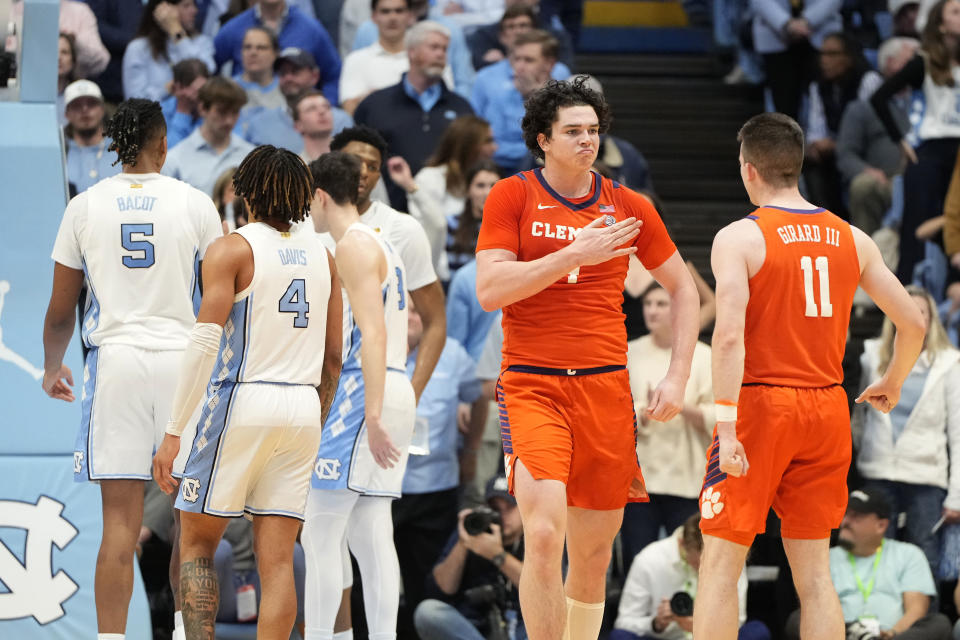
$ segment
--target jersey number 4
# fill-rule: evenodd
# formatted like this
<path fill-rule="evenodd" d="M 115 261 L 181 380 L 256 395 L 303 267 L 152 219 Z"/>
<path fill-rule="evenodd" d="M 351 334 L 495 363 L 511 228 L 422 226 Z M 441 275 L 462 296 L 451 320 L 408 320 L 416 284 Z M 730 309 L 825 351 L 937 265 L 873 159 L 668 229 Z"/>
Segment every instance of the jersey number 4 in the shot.
<path fill-rule="evenodd" d="M 279 311 L 282 313 L 294 313 L 293 326 L 296 328 L 306 328 L 308 324 L 309 303 L 306 299 L 304 279 L 293 279 L 279 301 Z"/>
<path fill-rule="evenodd" d="M 828 257 L 820 256 L 814 260 L 808 256 L 803 256 L 800 261 L 800 265 L 803 275 L 805 302 L 805 317 L 832 317 L 832 305 L 830 301 L 830 287 Z M 820 301 L 819 310 L 815 300 L 814 289 L 814 266 L 818 274 Z"/>
<path fill-rule="evenodd" d="M 153 223 L 140 223 L 138 224 L 121 224 L 121 244 L 124 249 L 138 255 L 123 255 L 122 264 L 128 268 L 150 268 L 155 262 L 155 249 L 154 244 L 141 238 L 154 236 Z M 135 234 L 138 238 L 134 239 Z"/>

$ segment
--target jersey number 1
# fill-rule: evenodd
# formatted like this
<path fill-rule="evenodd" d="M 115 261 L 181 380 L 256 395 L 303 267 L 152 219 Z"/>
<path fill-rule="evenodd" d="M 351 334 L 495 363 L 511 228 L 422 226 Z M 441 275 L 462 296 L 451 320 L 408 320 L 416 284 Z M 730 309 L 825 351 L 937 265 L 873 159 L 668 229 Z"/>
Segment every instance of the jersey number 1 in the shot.
<path fill-rule="evenodd" d="M 805 317 L 832 317 L 832 305 L 830 301 L 829 270 L 827 256 L 818 256 L 815 261 L 810 256 L 802 256 L 800 262 L 800 266 L 803 273 L 805 300 Z M 813 278 L 814 265 L 819 276 L 820 303 L 819 310 L 815 300 Z"/>
<path fill-rule="evenodd" d="M 306 299 L 304 279 L 293 279 L 279 301 L 279 311 L 282 313 L 294 313 L 293 326 L 296 328 L 306 328 L 308 324 L 309 303 Z"/>

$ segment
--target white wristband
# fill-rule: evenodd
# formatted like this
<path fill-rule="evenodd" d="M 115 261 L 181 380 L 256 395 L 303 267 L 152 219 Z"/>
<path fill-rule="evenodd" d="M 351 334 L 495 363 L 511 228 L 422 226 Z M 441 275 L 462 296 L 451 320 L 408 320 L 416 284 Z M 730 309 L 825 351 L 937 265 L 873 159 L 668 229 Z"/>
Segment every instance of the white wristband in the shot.
<path fill-rule="evenodd" d="M 737 422 L 737 405 L 721 404 L 717 403 L 715 406 L 715 417 L 717 422 Z"/>

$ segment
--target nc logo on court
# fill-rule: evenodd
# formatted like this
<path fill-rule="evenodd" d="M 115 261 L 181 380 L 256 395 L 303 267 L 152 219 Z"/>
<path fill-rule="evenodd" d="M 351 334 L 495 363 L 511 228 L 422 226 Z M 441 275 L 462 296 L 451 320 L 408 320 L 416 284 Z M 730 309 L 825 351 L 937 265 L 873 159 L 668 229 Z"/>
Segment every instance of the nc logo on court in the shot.
<path fill-rule="evenodd" d="M 82 451 L 74 451 L 74 472 L 79 474 L 82 470 L 82 466 L 84 454 Z"/>
<path fill-rule="evenodd" d="M 337 459 L 318 459 L 316 463 L 314 471 L 318 478 L 322 480 L 339 480 L 341 475 L 340 470 L 341 462 Z"/>
<path fill-rule="evenodd" d="M 26 529 L 24 564 L 0 541 L 0 581 L 10 590 L 6 593 L 0 593 L 0 620 L 12 620 L 31 616 L 43 626 L 66 615 L 62 604 L 77 591 L 78 585 L 62 570 L 52 574 L 53 545 L 62 550 L 78 535 L 77 529 L 61 516 L 64 504 L 46 496 L 41 496 L 35 504 L 10 500 L 0 500 L 0 527 Z"/>
<path fill-rule="evenodd" d="M 199 480 L 191 478 L 184 478 L 182 481 L 182 496 L 185 501 L 193 503 L 197 501 L 201 484 Z"/>

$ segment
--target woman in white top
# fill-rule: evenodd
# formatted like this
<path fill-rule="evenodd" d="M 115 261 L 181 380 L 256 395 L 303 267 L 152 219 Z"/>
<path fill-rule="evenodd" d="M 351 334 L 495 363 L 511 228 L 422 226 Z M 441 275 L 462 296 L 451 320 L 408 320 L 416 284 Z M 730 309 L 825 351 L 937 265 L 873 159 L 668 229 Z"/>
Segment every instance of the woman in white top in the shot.
<path fill-rule="evenodd" d="M 698 499 L 703 479 L 707 449 L 711 441 L 714 419 L 710 347 L 699 341 L 695 347 L 682 410 L 676 417 L 665 423 L 654 421 L 647 417 L 646 409 L 649 398 L 669 367 L 673 335 L 670 317 L 672 304 L 669 295 L 655 280 L 643 294 L 643 316 L 650 334 L 628 342 L 627 367 L 636 410 L 638 435 L 637 454 L 650 497 L 650 503 L 629 503 L 625 508 L 621 536 L 625 569 L 639 551 L 658 538 L 661 526 L 669 534 L 699 509 Z"/>
<path fill-rule="evenodd" d="M 465 181 L 467 185 L 465 203 L 461 212 L 455 216 L 448 216 L 446 251 L 448 258 L 449 274 L 451 278 L 458 269 L 474 259 L 478 235 L 482 218 L 484 204 L 493 186 L 500 178 L 498 167 L 492 160 L 483 160 L 476 164 L 467 172 Z"/>
<path fill-rule="evenodd" d="M 960 352 L 950 344 L 936 311 L 937 307 L 929 293 L 920 287 L 908 286 L 907 290 L 925 318 L 928 329 L 921 355 L 903 386 L 898 405 L 887 415 L 865 405 L 857 405 L 852 419 L 858 468 L 870 488 L 879 489 L 887 495 L 895 512 L 907 514 L 905 539 L 921 547 L 933 566 L 938 559 L 938 536 L 931 530 L 942 516 L 946 523 L 960 523 Z M 865 341 L 862 362 L 862 386 L 880 378 L 889 364 L 892 355 L 895 331 L 889 320 L 885 320 L 880 338 Z M 887 535 L 892 538 L 896 532 L 898 518 L 892 518 Z"/>
<path fill-rule="evenodd" d="M 211 73 L 215 72 L 213 40 L 195 31 L 197 8 L 194 0 L 150 0 L 144 8 L 136 38 L 129 43 L 123 57 L 122 76 L 125 99 L 136 97 L 160 101 L 168 95 L 172 78 L 172 66 L 183 59 L 198 58 L 206 64 Z"/>
<path fill-rule="evenodd" d="M 413 202 L 409 202 L 409 213 L 421 223 L 429 240 L 436 271 L 441 280 L 445 282 L 450 279 L 445 248 L 447 240 L 448 219 L 458 217 L 464 210 L 467 191 L 466 172 L 481 160 L 491 160 L 497 148 L 490 126 L 483 118 L 467 114 L 452 121 L 442 136 L 433 155 L 415 177 L 416 187 L 438 205 L 430 210 L 425 210 Z"/>

